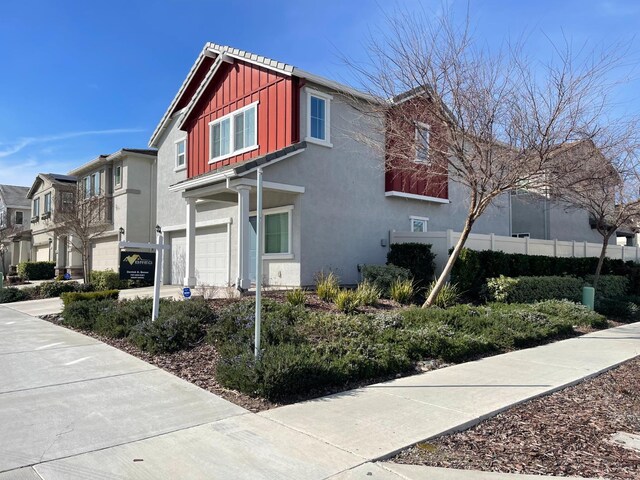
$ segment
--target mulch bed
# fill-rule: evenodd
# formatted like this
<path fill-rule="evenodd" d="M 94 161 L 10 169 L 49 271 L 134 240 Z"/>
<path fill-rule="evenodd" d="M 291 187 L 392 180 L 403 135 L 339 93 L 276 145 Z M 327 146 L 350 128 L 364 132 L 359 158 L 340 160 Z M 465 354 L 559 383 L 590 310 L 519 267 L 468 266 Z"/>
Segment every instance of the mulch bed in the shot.
<path fill-rule="evenodd" d="M 640 433 L 640 358 L 636 358 L 615 369 L 575 386 L 515 407 L 466 431 L 422 443 L 402 452 L 390 461 L 398 463 L 419 464 L 439 467 L 511 473 L 565 476 L 602 477 L 614 480 L 640 479 L 640 453 L 611 443 L 610 438 L 615 432 Z"/>

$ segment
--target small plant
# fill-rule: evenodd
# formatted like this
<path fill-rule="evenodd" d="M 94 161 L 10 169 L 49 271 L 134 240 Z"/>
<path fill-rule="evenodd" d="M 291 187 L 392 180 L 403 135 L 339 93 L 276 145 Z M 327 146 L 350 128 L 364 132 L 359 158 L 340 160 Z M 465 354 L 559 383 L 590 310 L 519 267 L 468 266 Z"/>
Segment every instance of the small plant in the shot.
<path fill-rule="evenodd" d="M 350 290 L 340 290 L 335 297 L 334 303 L 338 309 L 344 313 L 350 314 L 355 313 L 360 305 L 360 299 L 356 291 Z"/>
<path fill-rule="evenodd" d="M 306 291 L 300 288 L 295 288 L 295 289 L 287 291 L 285 295 L 287 303 L 293 306 L 304 306 L 306 298 Z"/>
<path fill-rule="evenodd" d="M 106 291 L 86 292 L 65 292 L 60 295 L 62 299 L 64 305 L 67 306 L 73 303 L 78 301 L 93 300 L 112 299 L 117 300 L 119 296 L 119 290 L 104 290 Z"/>
<path fill-rule="evenodd" d="M 460 292 L 458 288 L 457 284 L 446 283 L 442 288 L 434 300 L 433 306 L 443 308 L 448 308 L 458 303 L 460 298 Z M 429 295 L 435 286 L 435 281 L 430 284 L 427 296 Z"/>
<path fill-rule="evenodd" d="M 356 294 L 361 305 L 371 306 L 375 306 L 378 302 L 382 294 L 381 289 L 380 289 L 369 281 L 366 280 L 359 284 L 356 290 Z"/>
<path fill-rule="evenodd" d="M 325 274 L 324 272 L 320 272 L 316 278 L 316 293 L 321 300 L 328 302 L 333 302 L 336 298 L 340 290 L 338 277 L 332 272 Z"/>
<path fill-rule="evenodd" d="M 414 285 L 412 280 L 408 279 L 403 280 L 401 279 L 397 279 L 391 284 L 390 291 L 390 297 L 395 301 L 401 304 L 408 304 L 411 300 L 414 294 Z"/>

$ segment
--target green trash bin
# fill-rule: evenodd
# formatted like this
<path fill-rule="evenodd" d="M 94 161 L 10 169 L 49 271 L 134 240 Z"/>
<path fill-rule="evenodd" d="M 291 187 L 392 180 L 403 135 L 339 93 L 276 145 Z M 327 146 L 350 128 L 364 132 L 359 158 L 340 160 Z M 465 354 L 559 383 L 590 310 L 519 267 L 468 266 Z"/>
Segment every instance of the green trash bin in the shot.
<path fill-rule="evenodd" d="M 582 300 L 582 304 L 586 306 L 591 310 L 595 309 L 594 308 L 594 304 L 595 290 L 594 288 L 589 286 L 584 286 L 583 289 Z"/>

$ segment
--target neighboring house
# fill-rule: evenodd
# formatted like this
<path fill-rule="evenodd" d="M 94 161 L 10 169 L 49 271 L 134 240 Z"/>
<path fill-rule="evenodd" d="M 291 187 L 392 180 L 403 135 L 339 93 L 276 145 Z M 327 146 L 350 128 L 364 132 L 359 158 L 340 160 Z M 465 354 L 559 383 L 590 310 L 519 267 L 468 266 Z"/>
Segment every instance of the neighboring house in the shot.
<path fill-rule="evenodd" d="M 79 193 L 84 197 L 97 196 L 103 197 L 105 214 L 104 220 L 108 225 L 99 236 L 91 241 L 91 251 L 90 266 L 91 270 L 103 270 L 110 269 L 117 272 L 119 268 L 119 240 L 148 243 L 155 241 L 156 187 L 156 151 L 147 149 L 133 149 L 125 148 L 109 155 L 101 155 L 89 162 L 69 172 L 73 176 L 77 177 Z"/>
<path fill-rule="evenodd" d="M 139 242 L 151 242 L 155 235 L 156 168 L 156 151 L 146 149 L 122 149 L 110 155 L 101 155 L 65 175 L 53 174 L 39 174 L 26 196 L 31 203 L 32 254 L 31 261 L 55 261 L 56 275 L 68 273 L 75 277 L 83 276 L 81 241 L 70 232 L 61 227 L 62 222 L 69 213 L 81 207 L 83 199 L 92 199 L 92 215 L 96 225 L 96 235 L 91 240 L 89 263 L 90 270 L 119 270 L 119 252 L 118 241 L 122 239 Z"/>
<path fill-rule="evenodd" d="M 404 172 L 401 176 L 385 170 L 385 154 L 357 141 L 355 133 L 371 130 L 370 126 L 353 104 L 357 99 L 370 100 L 367 96 L 335 82 L 279 62 L 236 49 L 209 43 L 205 46 L 150 139 L 149 147 L 158 148 L 158 189 L 157 218 L 172 248 L 165 256 L 165 283 L 182 284 L 232 285 L 247 289 L 255 279 L 256 231 L 256 169 L 264 168 L 264 281 L 269 285 L 311 285 L 317 272 L 334 270 L 344 283 L 355 283 L 359 280 L 358 264 L 385 263 L 390 230 L 415 231 L 461 229 L 466 216 L 465 189 L 448 180 L 447 172 L 438 171 L 437 188 Z M 503 197 L 483 215 L 474 227 L 474 232 L 510 235 L 508 195 Z M 437 141 L 438 129 L 419 120 L 421 142 Z M 429 169 L 429 162 L 417 157 L 415 163 Z"/>
<path fill-rule="evenodd" d="M 76 188 L 76 176 L 48 173 L 39 173 L 25 196 L 31 203 L 31 215 L 30 220 L 32 239 L 30 261 L 55 261 L 56 274 L 68 272 L 75 276 L 82 276 L 82 261 L 80 255 L 71 248 L 70 243 L 74 238 L 59 237 L 54 230 L 58 210 L 72 207 Z"/>
<path fill-rule="evenodd" d="M 6 185 L 0 185 L 0 243 L 4 244 L 3 261 L 0 265 L 0 271 L 7 273 L 19 263 L 30 259 L 31 238 L 29 229 L 30 209 L 30 202 L 26 197 L 29 187 Z"/>

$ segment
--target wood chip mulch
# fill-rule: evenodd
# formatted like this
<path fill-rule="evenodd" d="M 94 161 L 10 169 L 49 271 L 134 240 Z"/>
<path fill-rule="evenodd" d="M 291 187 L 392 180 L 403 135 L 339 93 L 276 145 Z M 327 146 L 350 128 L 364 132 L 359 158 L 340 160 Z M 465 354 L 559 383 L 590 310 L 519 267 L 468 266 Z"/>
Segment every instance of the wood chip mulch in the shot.
<path fill-rule="evenodd" d="M 601 477 L 613 480 L 640 479 L 640 453 L 611 443 L 610 438 L 615 432 L 640 433 L 640 358 L 636 358 L 613 370 L 569 388 L 515 407 L 466 431 L 424 442 L 402 452 L 390 461 L 398 463 L 417 464 L 448 468 L 478 470 L 497 472 L 562 476 Z"/>

